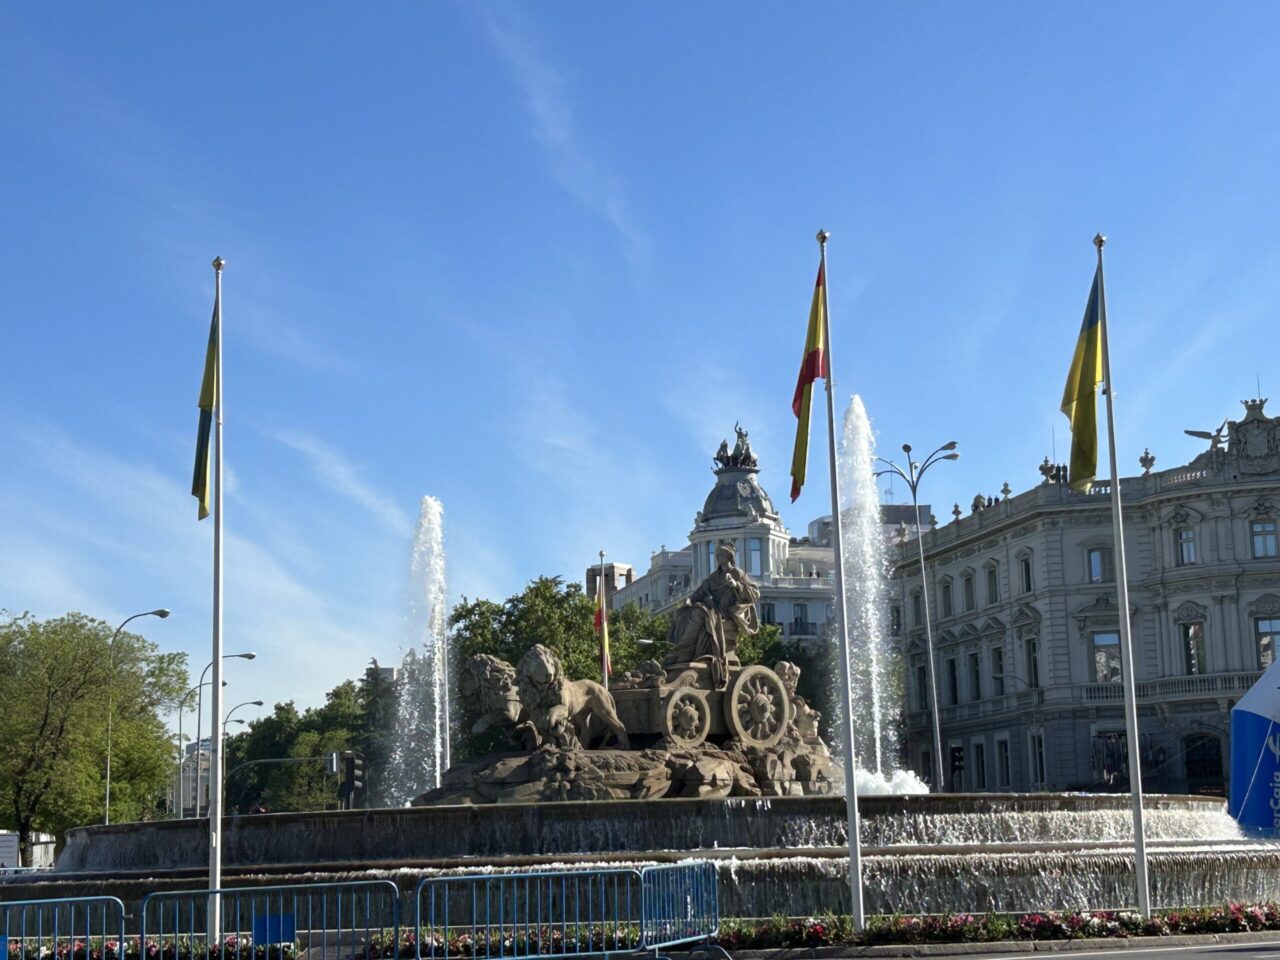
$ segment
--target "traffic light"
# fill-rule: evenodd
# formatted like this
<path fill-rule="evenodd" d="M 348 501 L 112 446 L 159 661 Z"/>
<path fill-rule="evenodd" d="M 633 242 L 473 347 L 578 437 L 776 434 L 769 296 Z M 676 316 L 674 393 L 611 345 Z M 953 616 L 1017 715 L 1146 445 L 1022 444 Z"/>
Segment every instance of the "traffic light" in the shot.
<path fill-rule="evenodd" d="M 356 794 L 364 789 L 365 779 L 364 758 L 351 751 L 347 751 L 342 754 L 342 780 L 338 788 L 338 796 L 344 807 L 350 809 L 354 807 Z"/>
<path fill-rule="evenodd" d="M 963 773 L 964 769 L 964 748 L 960 746 L 954 746 L 950 748 L 950 768 L 953 781 L 958 780 Z"/>

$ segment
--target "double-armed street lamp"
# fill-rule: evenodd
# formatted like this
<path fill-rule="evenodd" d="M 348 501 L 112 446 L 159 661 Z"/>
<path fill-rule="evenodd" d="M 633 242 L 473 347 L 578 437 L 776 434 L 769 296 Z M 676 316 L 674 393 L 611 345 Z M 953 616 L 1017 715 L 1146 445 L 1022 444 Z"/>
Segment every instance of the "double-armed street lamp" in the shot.
<path fill-rule="evenodd" d="M 104 825 L 109 825 L 111 788 L 111 757 L 114 696 L 114 643 L 127 624 L 133 620 L 146 616 L 155 616 L 165 620 L 170 614 L 170 610 L 163 608 L 132 615 L 123 621 L 114 632 L 109 642 L 107 733 L 106 741 L 105 799 L 104 804 Z"/>
<path fill-rule="evenodd" d="M 882 457 L 875 457 L 875 461 L 885 465 L 874 473 L 876 477 L 888 474 L 899 476 L 910 489 L 913 503 L 921 577 L 921 591 L 926 637 L 926 657 L 933 731 L 935 776 L 938 789 L 942 790 L 945 784 L 940 718 L 937 690 L 934 646 L 932 634 L 929 600 L 929 587 L 926 576 L 922 526 L 919 506 L 918 489 L 924 475 L 933 464 L 941 460 L 958 460 L 957 442 L 953 440 L 939 447 L 921 462 L 911 459 L 912 446 L 904 443 L 901 448 L 908 458 L 905 472 L 898 464 Z"/>
<path fill-rule="evenodd" d="M 196 760 L 194 805 L 196 817 L 200 816 L 200 802 L 201 766 L 199 754 L 202 735 L 202 725 L 203 715 L 202 692 L 207 671 L 214 665 L 212 660 L 204 668 L 200 676 L 200 683 L 196 686 L 199 691 L 197 699 L 197 734 L 196 741 L 197 747 Z M 243 659 L 251 661 L 257 657 L 256 652 L 244 652 L 234 654 L 224 655 L 221 659 Z M 216 720 L 211 720 L 211 726 L 216 731 Z"/>

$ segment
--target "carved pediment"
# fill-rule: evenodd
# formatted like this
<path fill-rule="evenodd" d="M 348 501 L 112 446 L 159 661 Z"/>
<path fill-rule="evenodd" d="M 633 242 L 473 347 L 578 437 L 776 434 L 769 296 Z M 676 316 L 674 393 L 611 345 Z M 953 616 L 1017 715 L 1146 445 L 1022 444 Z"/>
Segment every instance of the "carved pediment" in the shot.
<path fill-rule="evenodd" d="M 1258 597 L 1248 605 L 1249 616 L 1273 616 L 1280 615 L 1280 596 L 1268 593 Z"/>
<path fill-rule="evenodd" d="M 904 651 L 907 657 L 919 655 L 923 655 L 926 651 L 923 635 L 916 634 L 908 638 Z"/>
<path fill-rule="evenodd" d="M 1025 604 L 1020 604 L 1013 617 L 1012 623 L 1015 628 L 1019 628 L 1027 626 L 1037 625 L 1042 621 L 1042 616 L 1038 609 L 1032 606 Z"/>
<path fill-rule="evenodd" d="M 1174 612 L 1174 619 L 1178 622 L 1183 622 L 1202 621 L 1206 619 L 1207 613 L 1206 608 L 1192 601 L 1184 601 Z"/>
<path fill-rule="evenodd" d="M 1119 616 L 1119 608 L 1113 597 L 1109 595 L 1100 595 L 1092 602 L 1076 609 L 1073 615 L 1076 619 L 1081 620 L 1109 617 L 1113 619 Z"/>
<path fill-rule="evenodd" d="M 1275 516 L 1276 510 L 1274 503 L 1267 496 L 1261 495 L 1255 500 L 1246 511 L 1248 515 L 1258 518 L 1269 518 Z"/>
<path fill-rule="evenodd" d="M 1165 513 L 1163 521 L 1167 526 L 1178 527 L 1194 526 L 1203 521 L 1203 514 L 1196 509 L 1185 504 L 1177 504 Z"/>
<path fill-rule="evenodd" d="M 985 636 L 996 635 L 1000 635 L 1004 633 L 1005 629 L 1005 625 L 1000 619 L 993 617 L 988 617 L 981 626 L 980 633 Z"/>
<path fill-rule="evenodd" d="M 973 623 L 966 623 L 959 629 L 959 638 L 962 640 L 971 640 L 979 637 L 979 632 Z"/>

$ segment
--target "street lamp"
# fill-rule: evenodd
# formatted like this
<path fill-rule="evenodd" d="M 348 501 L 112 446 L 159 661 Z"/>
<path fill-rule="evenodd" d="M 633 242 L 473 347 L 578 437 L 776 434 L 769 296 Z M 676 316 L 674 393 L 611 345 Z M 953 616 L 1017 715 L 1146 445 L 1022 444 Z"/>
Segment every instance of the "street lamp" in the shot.
<path fill-rule="evenodd" d="M 117 627 L 109 642 L 108 713 L 108 723 L 106 743 L 106 765 L 105 782 L 104 825 L 110 825 L 109 813 L 111 786 L 111 758 L 113 714 L 114 670 L 114 643 L 126 625 L 134 619 L 146 616 L 154 616 L 163 619 L 170 615 L 170 611 L 164 607 L 130 616 Z"/>
<path fill-rule="evenodd" d="M 203 708 L 202 703 L 202 690 L 205 676 L 213 664 L 212 660 L 202 671 L 200 678 L 197 712 L 197 737 L 196 772 L 194 806 L 196 816 L 199 817 L 200 811 L 200 796 L 199 792 L 201 767 L 199 756 L 202 733 Z M 236 654 L 224 655 L 222 659 L 232 659 L 237 658 L 253 661 L 256 657 L 256 652 L 245 652 Z"/>
<path fill-rule="evenodd" d="M 929 603 L 929 588 L 926 576 L 923 536 L 918 497 L 919 485 L 926 471 L 939 460 L 955 460 L 959 458 L 956 441 L 950 441 L 937 449 L 920 463 L 911 458 L 912 446 L 904 443 L 901 448 L 906 455 L 908 466 L 906 471 L 891 461 L 877 456 L 876 461 L 885 465 L 884 469 L 876 471 L 875 476 L 890 474 L 900 477 L 909 487 L 912 497 L 921 572 L 921 590 L 925 625 L 931 714 L 933 723 L 934 763 L 938 788 L 942 790 L 945 784 L 940 718 L 937 690 L 934 648 Z"/>
<path fill-rule="evenodd" d="M 253 706 L 260 707 L 264 706 L 264 700 L 255 700 L 240 703 L 230 709 L 227 713 L 224 722 L 224 730 L 227 723 L 231 721 L 231 717 L 235 711 L 245 706 Z M 244 724 L 243 719 L 239 723 Z"/>

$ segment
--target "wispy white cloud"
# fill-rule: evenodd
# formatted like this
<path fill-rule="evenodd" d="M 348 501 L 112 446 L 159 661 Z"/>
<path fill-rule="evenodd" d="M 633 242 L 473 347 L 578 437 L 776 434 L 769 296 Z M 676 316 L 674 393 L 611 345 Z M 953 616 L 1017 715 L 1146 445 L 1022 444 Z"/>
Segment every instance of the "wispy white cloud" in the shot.
<path fill-rule="evenodd" d="M 275 439 L 304 456 L 316 476 L 329 488 L 360 506 L 396 535 L 407 536 L 412 528 L 410 517 L 394 499 L 378 490 L 361 476 L 361 468 L 336 449 L 305 433 L 280 431 L 274 434 Z"/>
<path fill-rule="evenodd" d="M 496 52 L 508 65 L 521 89 L 533 126 L 534 135 L 545 152 L 552 176 L 574 198 L 608 222 L 622 238 L 630 261 L 637 262 L 647 259 L 650 245 L 647 235 L 636 223 L 629 209 L 624 188 L 618 177 L 603 168 L 587 150 L 578 131 L 564 76 L 545 57 L 530 27 L 511 13 L 500 15 L 493 6 L 485 6 L 483 10 L 487 34 Z"/>

